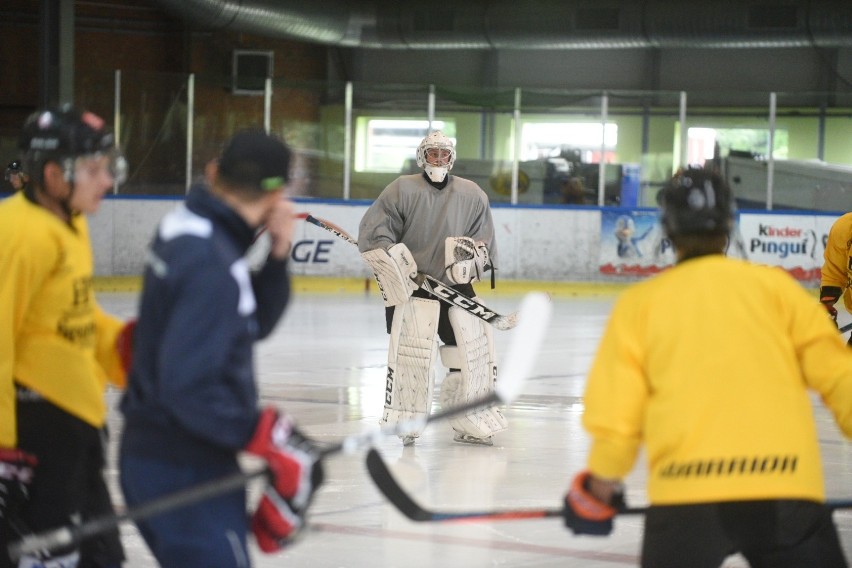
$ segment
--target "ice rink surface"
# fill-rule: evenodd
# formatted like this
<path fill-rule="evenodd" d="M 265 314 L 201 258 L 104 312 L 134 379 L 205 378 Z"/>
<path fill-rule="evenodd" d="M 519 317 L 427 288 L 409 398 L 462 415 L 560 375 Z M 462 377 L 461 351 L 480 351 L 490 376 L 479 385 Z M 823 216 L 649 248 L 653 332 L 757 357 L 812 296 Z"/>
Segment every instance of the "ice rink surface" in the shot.
<path fill-rule="evenodd" d="M 615 295 L 556 296 L 553 316 L 541 355 L 517 402 L 504 410 L 510 429 L 495 436 L 493 448 L 453 443 L 451 426 L 444 422 L 432 423 L 413 447 L 404 448 L 397 437 L 382 439 L 377 446 L 399 482 L 425 509 L 445 511 L 533 508 L 557 508 L 574 473 L 583 468 L 589 440 L 580 425 L 584 380 Z M 252 550 L 255 568 L 450 568 L 507 567 L 614 568 L 638 565 L 643 517 L 622 515 L 610 537 L 575 537 L 564 528 L 560 518 L 462 523 L 418 523 L 406 519 L 378 492 L 365 469 L 363 451 L 350 455 L 333 455 L 325 463 L 326 481 L 316 496 L 309 518 L 310 527 L 296 544 L 275 556 Z M 331 443 L 377 425 L 383 407 L 387 346 L 383 308 L 379 296 L 353 293 L 312 295 L 297 292 L 273 335 L 257 346 L 257 372 L 263 404 L 274 404 L 292 414 L 306 433 L 321 443 Z M 852 450 L 817 397 L 813 397 L 829 499 L 852 498 Z M 150 568 L 158 566 L 131 524 L 122 527 L 129 568 Z M 100 303 L 107 311 L 126 317 L 136 314 L 136 293 L 98 293 Z M 646 505 L 644 462 L 640 462 L 626 481 L 629 506 Z M 115 445 L 122 419 L 114 410 L 109 414 L 112 437 L 108 475 L 118 506 L 122 507 L 115 466 Z M 834 512 L 848 559 L 852 559 L 852 509 Z M 485 296 L 486 303 L 504 315 L 517 309 L 522 296 Z M 499 364 L 509 340 L 513 331 L 494 331 Z M 724 568 L 747 567 L 742 557 L 730 557 Z M 109 392 L 109 402 L 114 409 L 121 393 Z M 444 371 L 438 365 L 436 375 L 440 384 Z M 439 408 L 437 384 L 433 412 Z M 250 495 L 258 494 L 254 483 Z"/>

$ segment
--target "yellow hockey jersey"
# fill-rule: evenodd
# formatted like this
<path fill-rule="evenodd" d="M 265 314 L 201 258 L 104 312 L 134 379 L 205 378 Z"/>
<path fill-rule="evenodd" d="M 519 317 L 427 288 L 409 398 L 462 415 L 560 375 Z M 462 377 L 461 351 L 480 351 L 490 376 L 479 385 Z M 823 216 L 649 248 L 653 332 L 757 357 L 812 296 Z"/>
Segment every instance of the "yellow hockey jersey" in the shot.
<path fill-rule="evenodd" d="M 83 215 L 72 219 L 73 228 L 42 207 L 31 202 L 20 192 L 0 202 L 0 345 L 0 447 L 15 447 L 17 442 L 14 382 L 30 388 L 58 407 L 96 427 L 103 426 L 106 414 L 104 392 L 108 381 L 122 387 L 126 378 L 114 344 L 124 322 L 103 312 L 96 303 L 92 285 L 93 261 L 87 222 Z"/>
<path fill-rule="evenodd" d="M 830 229 L 828 239 L 824 253 L 824 261 L 821 271 L 821 287 L 827 286 L 838 287 L 843 291 L 844 306 L 852 314 L 852 213 L 846 213 L 837 220 Z"/>
<path fill-rule="evenodd" d="M 625 291 L 616 302 L 594 360 L 586 386 L 583 425 L 593 438 L 587 465 L 597 477 L 621 480 L 632 468 L 643 443 L 647 454 L 649 501 L 656 505 L 781 498 L 824 501 L 824 484 L 810 389 L 819 394 L 846 436 L 852 436 L 852 355 L 817 301 L 783 270 L 716 255 L 690 259 Z"/>

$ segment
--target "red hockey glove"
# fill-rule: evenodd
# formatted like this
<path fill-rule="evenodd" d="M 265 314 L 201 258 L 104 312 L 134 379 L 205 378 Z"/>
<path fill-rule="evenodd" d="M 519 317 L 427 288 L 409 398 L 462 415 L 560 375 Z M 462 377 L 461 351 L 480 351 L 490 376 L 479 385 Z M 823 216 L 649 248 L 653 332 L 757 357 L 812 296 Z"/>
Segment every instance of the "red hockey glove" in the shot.
<path fill-rule="evenodd" d="M 137 321 L 131 318 L 123 327 L 119 333 L 116 340 L 116 349 L 121 360 L 122 366 L 125 372 L 129 374 L 132 365 L 133 347 L 133 340 Z"/>
<path fill-rule="evenodd" d="M 565 525 L 575 534 L 584 534 L 604 536 L 609 535 L 613 529 L 613 518 L 624 505 L 623 492 L 619 490 L 613 494 L 612 502 L 608 504 L 600 500 L 590 493 L 588 486 L 591 475 L 590 471 L 582 471 L 576 475 L 565 497 L 563 513 Z"/>
<path fill-rule="evenodd" d="M 18 449 L 0 448 L 0 520 L 14 515 L 22 503 L 28 499 L 28 488 L 32 479 L 37 460 L 34 456 Z"/>
<path fill-rule="evenodd" d="M 277 551 L 292 543 L 304 523 L 303 516 L 294 510 L 288 501 L 280 496 L 271 486 L 265 490 L 251 519 L 251 528 L 259 547 L 263 552 L 272 553 Z"/>
<path fill-rule="evenodd" d="M 272 475 L 272 487 L 266 490 L 252 519 L 252 529 L 260 548 L 266 552 L 274 552 L 289 543 L 304 523 L 304 517 L 314 493 L 323 482 L 324 474 L 318 448 L 296 429 L 292 421 L 286 416 L 282 416 L 274 408 L 267 408 L 262 411 L 255 433 L 245 450 L 266 460 Z"/>

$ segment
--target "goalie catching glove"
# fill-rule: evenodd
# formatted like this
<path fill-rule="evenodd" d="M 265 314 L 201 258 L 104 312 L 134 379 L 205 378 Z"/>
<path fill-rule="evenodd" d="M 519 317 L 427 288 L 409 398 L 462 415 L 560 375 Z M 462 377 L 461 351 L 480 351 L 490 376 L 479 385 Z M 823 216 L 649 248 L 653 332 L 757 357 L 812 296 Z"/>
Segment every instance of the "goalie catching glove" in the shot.
<path fill-rule="evenodd" d="M 565 526 L 575 534 L 583 534 L 603 536 L 609 535 L 613 529 L 613 519 L 618 512 L 625 507 L 623 490 L 620 483 L 604 482 L 612 492 L 609 502 L 604 502 L 592 493 L 589 486 L 593 479 L 592 475 L 588 470 L 577 473 L 564 500 L 563 514 Z"/>
<path fill-rule="evenodd" d="M 274 408 L 267 408 L 262 411 L 255 433 L 245 450 L 266 460 L 270 471 L 272 484 L 265 491 L 252 518 L 251 526 L 259 547 L 265 552 L 275 552 L 290 543 L 304 524 L 304 517 L 314 494 L 323 481 L 324 475 L 319 451 L 315 444 L 298 431 L 292 421 L 286 416 L 280 415 Z"/>
<path fill-rule="evenodd" d="M 485 271 L 491 269 L 489 253 L 486 245 L 482 242 L 475 242 L 471 237 L 447 237 L 445 241 L 445 269 L 447 277 L 453 284 L 469 284 L 483 279 Z"/>

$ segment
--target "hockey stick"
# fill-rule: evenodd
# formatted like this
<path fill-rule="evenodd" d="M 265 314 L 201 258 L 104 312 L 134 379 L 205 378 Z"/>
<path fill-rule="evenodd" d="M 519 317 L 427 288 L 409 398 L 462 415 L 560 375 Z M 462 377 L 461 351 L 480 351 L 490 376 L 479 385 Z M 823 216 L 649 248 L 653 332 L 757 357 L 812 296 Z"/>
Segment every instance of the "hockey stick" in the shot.
<path fill-rule="evenodd" d="M 367 454 L 366 463 L 371 478 L 385 497 L 406 517 L 416 522 L 491 521 L 537 519 L 563 516 L 564 508 L 499 509 L 495 510 L 450 512 L 426 509 L 416 502 L 399 484 L 377 450 L 373 447 Z M 829 500 L 824 504 L 831 510 L 852 508 L 852 500 Z M 627 507 L 618 511 L 618 515 L 638 515 L 647 513 L 649 507 Z"/>
<path fill-rule="evenodd" d="M 540 508 L 450 512 L 429 510 L 417 503 L 399 484 L 377 450 L 373 448 L 368 453 L 366 459 L 367 468 L 371 478 L 384 496 L 406 517 L 416 522 L 493 521 L 535 519 L 553 517 L 561 517 L 563 513 L 563 508 Z M 618 514 L 640 514 L 645 512 L 645 508 L 635 509 L 620 510 Z"/>
<path fill-rule="evenodd" d="M 451 513 L 431 511 L 423 508 L 406 493 L 393 477 L 389 469 L 376 449 L 372 447 L 367 454 L 366 462 L 368 471 L 373 481 L 389 501 L 408 518 L 415 521 L 445 521 L 482 519 L 487 520 L 504 520 L 561 516 L 563 512 L 559 509 L 527 509 L 496 511 Z M 530 372 L 544 337 L 550 315 L 550 303 L 545 294 L 530 294 L 524 300 L 521 306 L 519 324 L 507 353 L 501 376 L 516 381 L 520 378 L 525 379 Z M 500 391 L 500 381 L 498 381 L 495 395 Z"/>
<path fill-rule="evenodd" d="M 516 337 L 510 348 L 504 367 L 503 376 L 492 393 L 478 400 L 444 410 L 417 420 L 401 422 L 390 427 L 372 429 L 346 438 L 320 450 L 321 459 L 340 452 L 351 453 L 371 446 L 383 437 L 402 434 L 414 430 L 422 430 L 427 424 L 468 412 L 474 409 L 499 403 L 510 403 L 517 398 L 530 371 L 538 346 L 543 338 L 551 307 L 545 295 L 540 293 L 527 295 L 521 309 L 527 322 L 525 335 Z M 68 526 L 24 537 L 19 541 L 10 544 L 8 550 L 12 559 L 16 560 L 24 555 L 74 545 L 88 538 L 102 533 L 128 521 L 138 521 L 210 498 L 243 488 L 251 480 L 269 475 L 268 466 L 256 470 L 237 473 L 155 499 L 121 514 L 101 516 L 79 525 Z"/>
<path fill-rule="evenodd" d="M 424 273 L 419 273 L 411 279 L 422 289 L 439 300 L 451 305 L 456 306 L 489 323 L 499 330 L 507 330 L 516 326 L 518 321 L 518 312 L 505 315 L 501 315 L 473 299 L 446 285 L 434 278 Z M 357 241 L 345 231 L 333 223 L 315 217 L 309 214 L 303 214 L 306 221 L 327 231 L 352 244 L 357 246 Z"/>
<path fill-rule="evenodd" d="M 852 330 L 852 323 L 849 323 L 839 328 L 838 330 L 840 333 L 844 333 L 847 331 Z"/>

